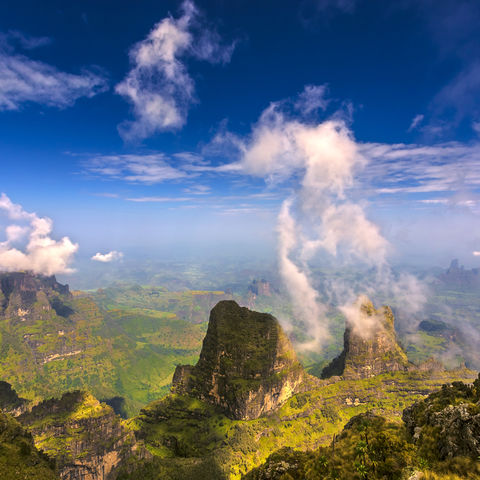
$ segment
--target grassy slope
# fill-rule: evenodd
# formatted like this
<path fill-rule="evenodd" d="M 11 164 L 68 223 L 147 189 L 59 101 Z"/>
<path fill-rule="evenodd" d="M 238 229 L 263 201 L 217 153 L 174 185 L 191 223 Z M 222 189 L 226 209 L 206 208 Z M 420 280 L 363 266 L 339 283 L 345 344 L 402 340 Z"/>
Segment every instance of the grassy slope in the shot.
<path fill-rule="evenodd" d="M 155 457 L 152 465 L 140 466 L 132 476 L 123 477 L 149 479 L 170 478 L 195 479 L 195 475 L 208 474 L 212 479 L 219 478 L 238 479 L 252 468 L 264 462 L 268 455 L 284 446 L 305 450 L 329 444 L 334 434 L 339 433 L 344 425 L 352 416 L 368 411 L 385 416 L 388 420 L 399 422 L 401 413 L 405 407 L 425 395 L 439 388 L 443 383 L 463 378 L 469 381 L 476 377 L 471 370 L 433 374 L 421 373 L 401 373 L 380 375 L 371 379 L 337 382 L 294 396 L 274 414 L 251 421 L 232 421 L 211 406 L 192 398 L 172 395 L 153 403 L 143 410 L 139 416 L 129 421 L 130 428 L 136 430 L 139 437 L 144 438 L 148 449 Z"/>
<path fill-rule="evenodd" d="M 34 307 L 37 320 L 32 322 L 18 322 L 0 321 L 0 378 L 11 383 L 21 396 L 33 400 L 50 397 L 71 389 L 88 389 L 98 398 L 105 399 L 117 396 L 125 398 L 126 413 L 133 415 L 145 404 L 168 393 L 172 375 L 176 364 L 196 363 L 207 324 L 208 314 L 211 307 L 226 295 L 221 292 L 166 292 L 159 288 L 137 287 L 119 288 L 90 295 L 76 293 L 68 304 L 75 312 L 67 318 L 57 315 L 53 309 L 45 310 L 41 301 Z"/>

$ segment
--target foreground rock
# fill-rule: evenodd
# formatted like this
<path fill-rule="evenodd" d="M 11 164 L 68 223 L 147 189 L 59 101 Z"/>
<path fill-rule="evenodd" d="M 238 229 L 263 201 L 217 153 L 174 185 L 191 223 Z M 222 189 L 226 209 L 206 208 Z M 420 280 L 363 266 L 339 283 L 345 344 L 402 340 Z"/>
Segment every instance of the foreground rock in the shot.
<path fill-rule="evenodd" d="M 57 470 L 61 478 L 65 480 L 105 480 L 114 477 L 115 469 L 138 449 L 134 435 L 123 427 L 120 417 L 116 415 L 110 407 L 101 403 L 88 393 L 79 391 L 65 393 L 60 399 L 51 399 L 44 401 L 18 417 L 19 421 L 30 430 L 35 440 L 36 445 L 56 461 Z"/>
<path fill-rule="evenodd" d="M 432 456 L 437 460 L 445 460 L 460 456 L 478 459 L 480 455 L 480 381 L 478 378 L 471 386 L 462 382 L 454 382 L 450 385 L 444 385 L 441 390 L 430 395 L 425 399 L 417 402 L 403 411 L 403 419 L 414 441 L 428 458 Z"/>
<path fill-rule="evenodd" d="M 298 360 L 290 342 L 276 319 L 271 315 L 257 312 L 241 307 L 234 301 L 221 301 L 212 309 L 207 332 L 203 345 L 199 360 L 196 366 L 178 366 L 173 377 L 173 392 L 189 394 L 222 408 L 233 419 L 253 419 L 277 408 L 289 398 L 302 389 L 302 383 L 306 375 Z"/>
<path fill-rule="evenodd" d="M 412 368 L 403 349 L 398 345 L 394 325 L 394 316 L 389 306 L 384 306 L 377 310 L 373 306 L 372 302 L 363 297 L 358 304 L 352 308 L 356 309 L 347 321 L 344 337 L 344 348 L 341 354 L 332 361 L 322 372 L 322 378 L 328 378 L 334 376 L 341 376 L 346 379 L 357 379 L 368 378 L 383 373 L 401 371 L 406 371 Z"/>

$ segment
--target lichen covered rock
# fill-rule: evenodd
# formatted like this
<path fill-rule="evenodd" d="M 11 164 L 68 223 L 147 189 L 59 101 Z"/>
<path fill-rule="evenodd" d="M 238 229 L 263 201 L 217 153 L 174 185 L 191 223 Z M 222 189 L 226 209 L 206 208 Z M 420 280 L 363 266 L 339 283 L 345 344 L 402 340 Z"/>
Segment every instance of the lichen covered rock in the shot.
<path fill-rule="evenodd" d="M 472 386 L 461 382 L 454 382 L 450 385 L 444 385 L 441 390 L 430 395 L 425 399 L 417 402 L 404 410 L 403 417 L 404 422 L 413 440 L 419 448 L 423 456 L 431 460 L 443 460 L 459 456 L 477 459 L 480 455 L 480 380 L 477 379 Z"/>
<path fill-rule="evenodd" d="M 290 397 L 301 390 L 305 373 L 299 362 L 288 338 L 275 318 L 268 314 L 255 312 L 240 306 L 235 301 L 221 301 L 212 309 L 207 332 L 198 363 L 195 367 L 178 366 L 174 375 L 173 390 L 178 393 L 187 393 L 220 407 L 231 417 L 237 419 L 252 419 L 277 408 Z"/>

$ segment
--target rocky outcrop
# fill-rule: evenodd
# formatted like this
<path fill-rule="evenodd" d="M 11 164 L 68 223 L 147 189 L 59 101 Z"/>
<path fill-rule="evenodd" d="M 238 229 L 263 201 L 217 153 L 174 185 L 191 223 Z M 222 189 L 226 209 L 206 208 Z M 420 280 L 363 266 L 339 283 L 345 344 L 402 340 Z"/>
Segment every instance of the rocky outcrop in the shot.
<path fill-rule="evenodd" d="M 394 325 L 394 316 L 390 308 L 386 305 L 376 311 L 371 301 L 362 297 L 347 313 L 347 321 L 344 336 L 344 348 L 341 354 L 332 361 L 322 372 L 322 378 L 328 378 L 334 376 L 341 376 L 346 379 L 357 379 L 371 377 L 382 373 L 408 370 L 411 366 L 403 349 L 398 345 Z"/>
<path fill-rule="evenodd" d="M 122 425 L 120 417 L 115 414 L 111 407 L 101 403 L 88 393 L 79 391 L 65 393 L 60 399 L 51 399 L 44 401 L 18 417 L 19 421 L 30 430 L 37 446 L 47 453 L 50 457 L 55 459 L 58 473 L 63 480 L 106 480 L 114 477 L 115 470 L 126 458 L 136 453 L 143 454 L 135 440 L 134 435 Z"/>
<path fill-rule="evenodd" d="M 277 408 L 290 397 L 302 389 L 302 383 L 306 375 L 298 360 L 290 342 L 276 319 L 268 314 L 255 312 L 240 306 L 235 301 L 221 301 L 211 311 L 209 324 L 198 363 L 195 367 L 178 366 L 173 379 L 172 391 L 192 395 L 222 408 L 233 419 L 253 419 Z"/>
<path fill-rule="evenodd" d="M 441 390 L 430 395 L 425 399 L 415 403 L 403 411 L 403 420 L 413 440 L 420 449 L 431 449 L 434 456 L 439 460 L 461 456 L 476 459 L 480 456 L 480 381 L 476 380 L 473 386 L 459 382 L 454 382 L 450 385 L 444 385 Z"/>

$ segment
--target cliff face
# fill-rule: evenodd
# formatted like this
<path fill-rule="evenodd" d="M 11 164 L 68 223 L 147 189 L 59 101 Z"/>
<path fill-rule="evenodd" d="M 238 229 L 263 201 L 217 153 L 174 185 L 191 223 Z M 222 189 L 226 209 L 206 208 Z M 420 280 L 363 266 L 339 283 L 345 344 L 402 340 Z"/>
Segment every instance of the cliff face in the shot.
<path fill-rule="evenodd" d="M 376 310 L 371 302 L 367 299 L 363 298 L 353 309 L 347 317 L 347 323 L 344 338 L 344 348 L 341 354 L 330 363 L 322 372 L 322 379 L 337 375 L 349 379 L 356 379 L 372 377 L 382 373 L 398 371 L 405 371 L 409 369 L 409 364 L 406 354 L 397 343 L 394 325 L 394 317 L 390 308 L 386 306 Z"/>
<path fill-rule="evenodd" d="M 305 374 L 287 337 L 276 319 L 271 315 L 251 311 L 241 307 L 235 301 L 221 301 L 211 311 L 209 324 L 198 363 L 195 367 L 178 366 L 173 379 L 173 391 L 180 393 L 187 393 L 207 401 L 224 409 L 228 416 L 235 419 L 252 419 L 277 408 L 292 395 L 300 391 Z"/>
<path fill-rule="evenodd" d="M 65 393 L 60 399 L 50 399 L 40 403 L 29 411 L 19 416 L 18 420 L 29 429 L 35 440 L 36 445 L 56 460 L 57 470 L 61 478 L 65 480 L 105 480 L 113 477 L 114 472 L 121 462 L 131 455 L 137 450 L 134 435 L 123 427 L 121 420 L 108 405 L 102 404 L 89 394 L 81 391 Z"/>

